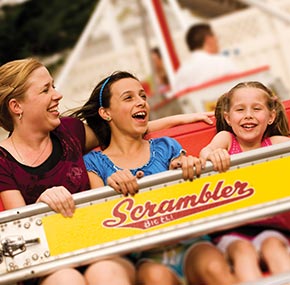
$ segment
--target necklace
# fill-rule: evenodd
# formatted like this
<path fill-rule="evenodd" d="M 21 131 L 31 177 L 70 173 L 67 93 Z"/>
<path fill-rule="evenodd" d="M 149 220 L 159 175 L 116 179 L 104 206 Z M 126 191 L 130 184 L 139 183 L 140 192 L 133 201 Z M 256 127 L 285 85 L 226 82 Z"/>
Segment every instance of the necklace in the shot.
<path fill-rule="evenodd" d="M 46 144 L 42 151 L 40 153 L 34 161 L 30 164 L 29 165 L 30 166 L 32 166 L 40 159 L 44 152 L 47 148 L 48 145 L 50 141 L 50 139 L 48 139 Z M 28 165 L 26 162 L 23 158 L 18 151 L 16 147 L 13 139 L 11 135 L 11 140 L 13 147 L 15 150 L 18 156 L 22 162 L 23 164 L 27 164 Z"/>

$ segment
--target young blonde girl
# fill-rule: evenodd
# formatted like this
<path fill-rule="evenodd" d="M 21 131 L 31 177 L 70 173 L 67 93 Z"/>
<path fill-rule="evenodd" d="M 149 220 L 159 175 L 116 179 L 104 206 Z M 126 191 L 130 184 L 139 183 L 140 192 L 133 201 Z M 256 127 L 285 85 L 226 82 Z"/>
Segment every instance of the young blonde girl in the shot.
<path fill-rule="evenodd" d="M 230 162 L 230 155 L 254 149 L 288 141 L 289 130 L 288 123 L 284 108 L 278 97 L 268 88 L 261 83 L 256 81 L 239 83 L 228 92 L 221 96 L 218 100 L 215 113 L 217 122 L 216 124 L 218 132 L 209 144 L 201 150 L 200 157 L 203 161 L 210 160 L 213 164 L 215 169 L 221 171 L 225 171 L 229 168 Z M 217 246 L 224 252 L 226 257 L 231 263 L 235 274 L 239 281 L 250 281 L 262 277 L 262 266 L 266 266 L 269 271 L 274 274 L 289 271 L 290 267 L 289 245 L 288 236 L 283 235 L 283 229 L 286 233 L 290 228 L 285 217 L 289 217 L 289 213 L 286 213 L 252 224 L 222 233 L 217 234 Z"/>

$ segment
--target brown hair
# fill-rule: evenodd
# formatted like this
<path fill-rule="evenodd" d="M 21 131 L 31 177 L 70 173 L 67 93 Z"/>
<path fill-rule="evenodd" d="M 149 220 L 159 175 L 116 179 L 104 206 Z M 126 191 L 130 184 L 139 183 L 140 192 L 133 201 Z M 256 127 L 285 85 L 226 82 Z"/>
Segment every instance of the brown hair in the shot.
<path fill-rule="evenodd" d="M 134 75 L 128 72 L 124 71 L 117 71 L 100 81 L 96 86 L 92 92 L 87 102 L 80 108 L 78 108 L 71 113 L 70 112 L 70 116 L 79 118 L 81 120 L 86 122 L 94 132 L 98 139 L 101 149 L 107 148 L 110 142 L 111 138 L 111 130 L 109 125 L 107 121 L 100 116 L 98 111 L 100 107 L 108 108 L 110 105 L 110 100 L 112 96 L 111 90 L 111 86 L 116 82 L 122 79 L 127 78 L 132 78 L 139 81 Z"/>
<path fill-rule="evenodd" d="M 199 24 L 195 24 L 190 27 L 186 34 L 186 42 L 188 47 L 190 51 L 193 51 L 202 48 L 205 42 L 207 36 L 213 36 L 214 34 L 211 27 L 208 23 L 197 23 Z"/>
<path fill-rule="evenodd" d="M 289 136 L 289 128 L 288 121 L 285 110 L 284 106 L 278 97 L 274 93 L 274 92 L 261 83 L 256 81 L 249 81 L 247 82 L 241 82 L 236 85 L 228 92 L 219 97 L 217 101 L 215 110 L 216 124 L 216 128 L 217 132 L 224 130 L 228 131 L 233 133 L 232 127 L 228 125 L 224 117 L 224 113 L 230 111 L 231 104 L 231 100 L 233 95 L 237 89 L 246 88 L 256 88 L 262 90 L 265 95 L 267 99 L 267 106 L 270 111 L 275 110 L 276 112 L 276 117 L 273 123 L 267 127 L 263 137 L 267 137 L 276 135 Z"/>
<path fill-rule="evenodd" d="M 14 99 L 23 100 L 25 93 L 29 87 L 27 83 L 28 79 L 32 72 L 38 68 L 44 66 L 40 62 L 32 58 L 24 59 L 11 61 L 1 66 L 0 67 L 0 126 L 6 130 L 12 133 L 14 126 L 11 114 L 9 110 L 9 100 Z"/>

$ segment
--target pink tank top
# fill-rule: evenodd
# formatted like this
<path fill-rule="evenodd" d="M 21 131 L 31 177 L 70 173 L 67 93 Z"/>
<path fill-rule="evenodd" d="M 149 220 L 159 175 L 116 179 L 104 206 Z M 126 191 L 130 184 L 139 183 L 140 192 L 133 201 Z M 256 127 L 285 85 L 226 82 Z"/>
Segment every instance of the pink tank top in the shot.
<path fill-rule="evenodd" d="M 232 141 L 231 146 L 229 150 L 229 154 L 235 154 L 243 152 L 241 148 L 239 143 L 234 135 L 231 132 Z M 264 139 L 261 144 L 261 147 L 269 146 L 273 144 L 272 143 L 269 137 L 268 137 Z"/>
<path fill-rule="evenodd" d="M 275 216 L 264 219 L 257 222 L 252 223 L 252 225 L 263 225 L 290 230 L 290 222 L 289 224 L 290 216 L 290 211 L 284 213 L 275 215 Z M 235 136 L 231 133 L 232 140 L 231 147 L 230 146 L 229 154 L 235 154 L 243 152 Z M 263 140 L 261 144 L 261 147 L 269 146 L 273 144 L 272 143 L 269 137 Z"/>

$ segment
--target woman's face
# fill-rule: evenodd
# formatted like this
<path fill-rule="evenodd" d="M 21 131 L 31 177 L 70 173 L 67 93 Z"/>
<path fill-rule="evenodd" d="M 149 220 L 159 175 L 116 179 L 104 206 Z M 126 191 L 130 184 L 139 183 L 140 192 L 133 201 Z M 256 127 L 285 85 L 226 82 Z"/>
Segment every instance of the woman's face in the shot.
<path fill-rule="evenodd" d="M 111 122 L 112 132 L 114 127 L 124 131 L 136 134 L 143 134 L 147 131 L 150 110 L 146 94 L 141 84 L 138 80 L 131 78 L 125 78 L 120 80 L 119 80 L 111 85 L 111 95 L 110 106 L 107 110 L 112 120 Z"/>
<path fill-rule="evenodd" d="M 25 94 L 24 98 L 20 103 L 22 109 L 23 115 L 22 120 L 26 123 L 26 127 L 34 129 L 36 131 L 50 131 L 56 128 L 60 124 L 58 107 L 59 101 L 63 96 L 55 90 L 53 79 L 48 71 L 45 67 L 40 67 L 33 71 L 28 79 L 28 88 Z"/>

